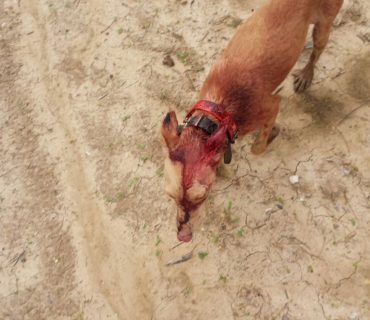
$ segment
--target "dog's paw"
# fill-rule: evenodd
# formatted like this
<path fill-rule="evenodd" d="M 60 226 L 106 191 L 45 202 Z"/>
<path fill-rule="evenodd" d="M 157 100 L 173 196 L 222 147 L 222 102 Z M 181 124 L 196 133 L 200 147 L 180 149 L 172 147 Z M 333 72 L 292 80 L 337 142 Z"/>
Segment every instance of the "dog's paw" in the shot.
<path fill-rule="evenodd" d="M 293 74 L 294 80 L 293 86 L 296 93 L 300 93 L 303 92 L 311 86 L 313 78 L 314 72 L 314 71 L 312 67 L 308 67 L 301 70 Z"/>
<path fill-rule="evenodd" d="M 266 149 L 266 143 L 257 142 L 256 144 L 256 142 L 254 143 L 253 144 L 251 148 L 251 152 L 255 155 L 259 155 L 263 153 Z"/>

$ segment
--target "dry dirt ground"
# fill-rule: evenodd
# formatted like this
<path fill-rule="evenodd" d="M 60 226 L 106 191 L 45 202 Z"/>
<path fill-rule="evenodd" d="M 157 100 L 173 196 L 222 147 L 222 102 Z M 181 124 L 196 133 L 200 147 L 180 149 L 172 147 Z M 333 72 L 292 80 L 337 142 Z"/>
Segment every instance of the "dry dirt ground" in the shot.
<path fill-rule="evenodd" d="M 193 242 L 176 247 L 175 206 L 163 193 L 163 162 L 158 133 L 161 120 L 169 109 L 176 109 L 181 119 L 195 98 L 208 70 L 242 19 L 247 17 L 264 1 L 218 0 L 165 1 L 118 0 L 1 0 L 0 9 L 0 319 L 134 319 L 145 320 L 206 319 L 361 320 L 370 319 L 370 4 L 367 0 L 347 1 L 336 21 L 330 42 L 318 66 L 315 82 L 307 94 L 293 95 L 291 76 L 283 83 L 281 112 L 278 120 L 282 133 L 263 156 L 255 157 L 249 152 L 250 137 L 235 144 L 233 164 L 222 169 L 212 194 L 201 213 Z M 190 251 L 193 258 L 181 264 L 165 266 Z M 161 64 L 166 54 L 173 56 L 175 67 Z M 288 178 L 295 174 L 300 182 L 292 186 Z M 307 60 L 309 53 L 306 49 L 297 68 Z"/>

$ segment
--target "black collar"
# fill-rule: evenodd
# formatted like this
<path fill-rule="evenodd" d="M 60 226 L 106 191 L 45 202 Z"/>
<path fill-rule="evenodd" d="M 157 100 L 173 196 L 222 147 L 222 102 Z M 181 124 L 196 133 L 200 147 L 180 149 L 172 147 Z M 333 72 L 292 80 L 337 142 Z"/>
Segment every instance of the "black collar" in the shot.
<path fill-rule="evenodd" d="M 217 130 L 218 126 L 218 124 L 211 120 L 207 117 L 204 115 L 198 115 L 191 117 L 185 124 L 185 126 L 192 126 L 196 128 L 199 128 L 206 132 L 207 134 L 211 135 Z"/>

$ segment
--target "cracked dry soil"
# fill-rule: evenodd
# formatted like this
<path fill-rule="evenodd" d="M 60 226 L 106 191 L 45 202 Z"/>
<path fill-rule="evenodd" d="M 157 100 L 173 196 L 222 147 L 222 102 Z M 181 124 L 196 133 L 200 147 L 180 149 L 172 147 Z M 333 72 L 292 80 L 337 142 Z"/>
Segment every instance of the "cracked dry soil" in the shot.
<path fill-rule="evenodd" d="M 293 95 L 291 76 L 283 84 L 283 102 L 278 121 L 282 132 L 263 156 L 250 155 L 250 137 L 235 144 L 233 164 L 221 170 L 216 185 L 199 218 L 194 242 L 176 247 L 174 204 L 163 193 L 163 163 L 158 131 L 163 116 L 170 109 L 175 109 L 180 119 L 194 100 L 208 70 L 241 21 L 250 15 L 264 1 L 214 0 L 199 1 L 83 0 L 2 0 L 0 7 L 0 319 L 167 319 L 256 319 L 325 320 L 370 319 L 370 35 L 370 3 L 365 0 L 346 1 L 333 29 L 330 42 L 318 65 L 313 85 L 307 94 Z M 192 259 L 179 264 L 165 265 L 192 251 Z M 308 59 L 309 50 L 305 50 L 296 68 Z M 294 186 L 288 181 L 293 174 L 300 178 Z M 168 54 L 172 61 L 162 62 Z"/>

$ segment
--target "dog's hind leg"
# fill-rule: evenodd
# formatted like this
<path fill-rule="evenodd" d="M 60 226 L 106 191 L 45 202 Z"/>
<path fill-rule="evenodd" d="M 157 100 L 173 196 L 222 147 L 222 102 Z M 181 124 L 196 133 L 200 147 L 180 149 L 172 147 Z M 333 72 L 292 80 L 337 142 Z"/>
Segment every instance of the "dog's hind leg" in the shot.
<path fill-rule="evenodd" d="M 338 12 L 342 5 L 343 0 L 326 0 L 322 5 L 319 16 L 320 16 L 320 20 L 315 24 L 313 31 L 313 50 L 310 57 L 309 61 L 305 67 L 301 70 L 294 74 L 294 91 L 299 93 L 304 91 L 309 88 L 312 83 L 313 78 L 314 74 L 314 69 L 317 62 L 320 56 L 325 48 L 328 41 L 332 24 Z"/>

